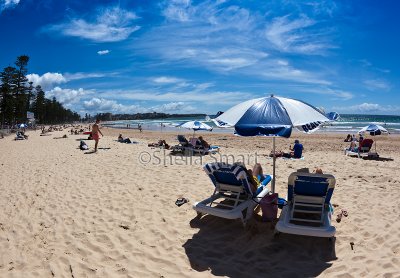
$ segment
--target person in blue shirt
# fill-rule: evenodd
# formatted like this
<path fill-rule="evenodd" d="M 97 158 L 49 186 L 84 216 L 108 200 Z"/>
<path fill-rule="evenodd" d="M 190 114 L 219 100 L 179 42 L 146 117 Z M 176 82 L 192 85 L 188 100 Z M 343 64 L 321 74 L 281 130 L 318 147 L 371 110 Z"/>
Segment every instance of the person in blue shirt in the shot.
<path fill-rule="evenodd" d="M 300 144 L 299 140 L 296 139 L 294 143 L 294 144 L 293 148 L 289 149 L 293 152 L 291 152 L 291 156 L 298 159 L 302 157 L 303 146 L 304 145 Z"/>

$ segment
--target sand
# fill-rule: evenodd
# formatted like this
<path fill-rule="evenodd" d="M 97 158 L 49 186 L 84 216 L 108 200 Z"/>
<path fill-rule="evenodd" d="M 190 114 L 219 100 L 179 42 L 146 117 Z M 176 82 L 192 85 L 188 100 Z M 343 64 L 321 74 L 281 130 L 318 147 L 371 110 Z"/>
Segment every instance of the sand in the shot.
<path fill-rule="evenodd" d="M 305 145 L 304 160 L 277 160 L 277 190 L 280 196 L 286 197 L 288 175 L 297 169 L 319 167 L 336 177 L 337 183 L 332 201 L 335 206 L 335 215 L 343 208 L 350 214 L 339 223 L 334 222 L 337 232 L 335 240 L 281 234 L 278 238 L 274 238 L 272 224 L 260 222 L 255 217 L 245 230 L 240 222 L 208 216 L 198 219 L 191 205 L 211 195 L 214 187 L 202 169 L 202 164 L 215 159 L 209 156 L 185 160 L 163 155 L 159 150 L 147 147 L 147 142 L 155 142 L 161 137 L 174 144 L 177 133 L 166 133 L 131 130 L 122 132 L 140 144 L 122 144 L 114 141 L 120 131 L 104 128 L 105 137 L 100 140 L 100 146 L 111 149 L 101 149 L 95 154 L 87 154 L 77 148 L 82 135 L 68 135 L 67 139 L 52 139 L 67 132 L 53 132 L 51 136 L 39 136 L 39 132 L 29 132 L 29 140 L 14 142 L 10 136 L 0 140 L 0 277 L 242 277 L 400 277 L 400 136 L 378 137 L 378 151 L 383 159 L 377 161 L 346 157 L 342 149 L 349 144 L 343 142 L 344 134 L 317 134 L 311 135 L 295 134 L 291 139 L 277 139 L 277 149 L 286 150 L 296 137 Z M 247 165 L 253 164 L 256 153 L 266 172 L 272 171 L 272 160 L 263 155 L 268 154 L 273 146 L 270 138 L 242 138 L 227 134 L 203 133 L 208 141 L 221 147 L 221 155 L 231 155 L 229 159 L 243 160 L 242 155 Z M 191 202 L 178 207 L 174 204 L 178 197 L 187 197 Z M 91 148 L 94 141 L 87 141 Z"/>

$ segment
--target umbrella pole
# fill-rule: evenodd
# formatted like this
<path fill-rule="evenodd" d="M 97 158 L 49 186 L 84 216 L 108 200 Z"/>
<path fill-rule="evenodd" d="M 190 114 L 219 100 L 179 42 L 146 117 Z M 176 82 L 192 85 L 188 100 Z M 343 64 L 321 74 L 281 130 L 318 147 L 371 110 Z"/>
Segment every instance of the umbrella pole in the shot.
<path fill-rule="evenodd" d="M 275 149 L 275 135 L 273 138 L 273 173 L 272 188 L 271 186 L 272 193 L 275 193 L 275 180 L 276 182 L 275 167 L 276 158 Z"/>

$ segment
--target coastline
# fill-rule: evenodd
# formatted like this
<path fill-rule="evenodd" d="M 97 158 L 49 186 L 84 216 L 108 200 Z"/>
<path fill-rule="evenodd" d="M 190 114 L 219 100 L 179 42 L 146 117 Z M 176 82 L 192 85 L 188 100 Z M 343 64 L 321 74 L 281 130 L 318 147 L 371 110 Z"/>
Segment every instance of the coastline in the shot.
<path fill-rule="evenodd" d="M 80 277 L 212 277 L 216 276 L 235 277 L 258 277 L 262 272 L 272 276 L 333 277 L 349 276 L 356 277 L 396 276 L 400 265 L 400 222 L 398 217 L 400 192 L 400 177 L 396 174 L 400 168 L 400 141 L 398 135 L 377 137 L 377 151 L 385 160 L 368 160 L 346 157 L 342 150 L 349 145 L 341 133 L 293 134 L 290 139 L 280 138 L 276 140 L 277 150 L 287 150 L 296 138 L 304 145 L 304 160 L 277 159 L 276 189 L 280 196 L 286 197 L 288 175 L 297 169 L 307 167 L 312 171 L 317 167 L 335 176 L 337 183 L 332 200 L 335 207 L 335 215 L 343 208 L 350 214 L 339 223 L 334 221 L 337 231 L 336 238 L 333 242 L 323 239 L 284 235 L 275 240 L 271 224 L 253 220 L 248 229 L 244 229 L 239 221 L 226 220 L 210 216 L 197 220 L 191 205 L 210 196 L 214 187 L 202 168 L 205 163 L 213 161 L 212 156 L 195 157 L 191 160 L 174 159 L 160 162 L 153 156 L 159 149 L 146 147 L 148 143 L 164 139 L 171 145 L 177 144 L 176 135 L 181 133 L 190 137 L 193 133 L 185 129 L 166 132 L 102 128 L 105 137 L 100 139 L 98 154 L 86 154 L 78 149 L 79 140 L 88 137 L 83 135 L 69 135 L 68 130 L 53 132 L 51 136 L 39 136 L 40 131 L 28 131 L 29 140 L 16 141 L 10 136 L 0 140 L 1 180 L 0 203 L 0 276 L 31 277 L 71 276 Z M 228 158 L 246 158 L 250 168 L 256 154 L 266 173 L 271 171 L 272 160 L 266 156 L 272 149 L 272 138 L 251 138 L 211 132 L 196 132 L 210 143 L 221 147 L 221 154 Z M 124 144 L 116 142 L 119 132 L 139 144 Z M 191 201 L 178 208 L 174 203 L 180 196 Z M 148 153 L 153 160 L 145 163 L 139 159 L 142 153 Z M 65 139 L 52 139 L 65 134 L 69 136 Z M 94 141 L 86 141 L 92 149 Z M 349 242 L 354 242 L 353 250 Z"/>

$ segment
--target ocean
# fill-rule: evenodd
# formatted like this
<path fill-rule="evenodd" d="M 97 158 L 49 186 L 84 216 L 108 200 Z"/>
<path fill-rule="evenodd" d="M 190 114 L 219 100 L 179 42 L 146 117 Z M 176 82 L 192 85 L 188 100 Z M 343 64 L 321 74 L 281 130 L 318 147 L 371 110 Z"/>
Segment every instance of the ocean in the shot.
<path fill-rule="evenodd" d="M 355 134 L 363 127 L 369 124 L 378 124 L 383 126 L 391 133 L 396 134 L 394 133 L 400 134 L 400 116 L 392 115 L 374 115 L 352 114 L 341 114 L 339 120 L 336 121 L 324 126 L 317 131 L 320 132 L 325 132 L 348 133 Z M 205 118 L 188 117 L 186 118 L 170 118 L 162 119 L 140 120 L 113 121 L 104 123 L 103 125 L 116 128 L 137 128 L 138 128 L 139 123 L 144 130 L 174 131 L 179 130 L 175 126 L 188 121 L 197 120 L 202 121 L 211 126 L 214 127 L 213 132 L 224 133 L 232 133 L 232 129 L 224 129 L 216 127 L 212 121 L 206 121 Z M 216 117 L 212 115 L 209 117 L 213 118 Z"/>

